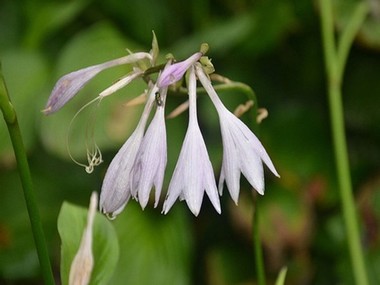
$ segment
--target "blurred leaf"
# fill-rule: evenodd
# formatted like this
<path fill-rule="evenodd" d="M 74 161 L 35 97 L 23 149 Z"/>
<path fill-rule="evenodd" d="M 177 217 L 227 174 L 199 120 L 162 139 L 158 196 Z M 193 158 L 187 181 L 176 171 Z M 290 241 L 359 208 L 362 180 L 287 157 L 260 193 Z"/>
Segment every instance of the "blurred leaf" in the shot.
<path fill-rule="evenodd" d="M 207 29 L 201 32 L 185 38 L 172 47 L 172 53 L 180 58 L 185 57 L 197 51 L 202 43 L 208 43 L 212 54 L 218 53 L 221 54 L 225 54 L 240 43 L 244 39 L 248 37 L 251 28 L 254 24 L 250 15 L 246 14 L 219 22 L 215 23 Z"/>
<path fill-rule="evenodd" d="M 372 49 L 380 50 L 380 4 L 378 0 L 365 1 L 369 4 L 369 14 L 367 18 L 361 28 L 357 37 L 360 43 Z M 336 16 L 335 20 L 338 27 L 341 31 L 347 24 L 358 2 L 362 2 L 357 0 L 334 0 L 334 7 Z"/>
<path fill-rule="evenodd" d="M 254 266 L 249 251 L 247 255 L 247 248 L 244 247 L 235 240 L 230 240 L 229 242 L 204 251 L 202 254 L 206 256 L 207 272 L 208 284 L 219 285 L 242 284 L 251 284 L 253 278 L 252 273 Z"/>
<path fill-rule="evenodd" d="M 252 16 L 253 23 L 249 35 L 244 44 L 243 49 L 253 54 L 257 54 L 266 53 L 279 45 L 279 43 L 293 28 L 295 24 L 294 7 L 289 1 L 275 1 L 260 1 L 253 11 Z"/>
<path fill-rule="evenodd" d="M 28 152 L 33 147 L 35 140 L 35 126 L 40 114 L 40 108 L 43 98 L 41 92 L 46 83 L 48 73 L 46 63 L 40 54 L 21 50 L 13 50 L 4 53 L 1 58 L 4 76 L 10 97 L 16 111 L 25 146 Z M 5 122 L 0 118 L 0 160 L 5 161 L 13 161 L 13 152 Z"/>
<path fill-rule="evenodd" d="M 111 223 L 107 219 L 107 218 L 99 213 L 97 213 L 94 220 L 93 237 L 93 243 L 94 267 L 91 276 L 91 280 L 90 284 L 106 284 L 112 275 L 117 263 L 119 252 L 119 247 L 116 233 Z M 78 250 L 84 229 L 85 229 L 87 220 L 87 210 L 69 203 L 65 202 L 62 206 L 58 219 L 58 230 L 62 241 L 61 254 L 61 276 L 62 284 L 67 284 L 71 264 Z"/>
<path fill-rule="evenodd" d="M 192 249 L 192 234 L 187 216 L 185 216 L 189 213 L 175 207 L 166 216 L 160 215 L 157 210 L 151 210 L 148 206 L 143 213 L 139 206 L 132 201 L 127 206 L 123 213 L 116 218 L 115 225 L 120 243 L 120 261 L 110 284 L 117 285 L 127 284 L 130 285 L 147 285 L 152 284 L 159 285 L 174 284 L 179 285 L 186 284 L 190 284 L 190 270 L 191 258 L 190 253 Z"/>
<path fill-rule="evenodd" d="M 29 222 L 27 211 L 25 207 L 25 201 L 23 197 L 17 171 L 8 171 L 0 170 L 0 187 L 1 191 L 0 208 L 0 283 L 3 284 L 1 280 L 15 280 L 25 278 L 32 278 L 38 276 L 39 272 L 39 263 Z"/>
<path fill-rule="evenodd" d="M 69 140 L 69 145 L 74 157 L 80 158 L 86 156 L 86 139 L 93 136 L 96 142 L 102 151 L 121 145 L 122 141 L 126 138 L 135 126 L 138 118 L 138 111 L 141 107 L 134 107 L 128 108 L 122 105 L 132 96 L 139 96 L 146 87 L 142 80 L 130 84 L 125 88 L 102 100 L 100 104 L 96 103 L 79 115 L 73 122 Z M 102 22 L 81 33 L 76 37 L 65 47 L 57 64 L 57 71 L 56 81 L 61 76 L 72 71 L 126 55 L 125 48 L 135 50 L 136 44 L 129 43 L 118 34 L 113 27 Z M 71 120 L 81 107 L 90 101 L 119 78 L 131 70 L 131 66 L 120 66 L 103 72 L 84 87 L 73 100 L 72 100 L 58 112 L 42 119 L 42 138 L 45 145 L 49 150 L 64 157 L 68 157 L 66 141 Z M 44 99 L 48 99 L 48 93 Z M 148 52 L 150 47 L 145 48 Z"/>
<path fill-rule="evenodd" d="M 48 34 L 57 30 L 75 18 L 86 6 L 88 1 L 86 0 L 79 0 L 81 1 L 58 2 L 49 2 L 42 5 L 39 3 L 31 2 L 34 3 L 33 8 L 29 10 L 30 14 L 29 17 L 30 25 L 28 25 L 29 30 L 26 35 L 25 42 L 26 46 L 34 48 L 38 47 L 47 35 Z"/>
<path fill-rule="evenodd" d="M 0 29 L 1 33 L 0 42 L 0 51 L 3 51 L 13 47 L 17 41 L 19 34 L 20 25 L 21 19 L 20 14 L 19 3 L 15 1 L 9 0 L 7 1 L 2 1 L 1 5 L 0 14 Z"/>

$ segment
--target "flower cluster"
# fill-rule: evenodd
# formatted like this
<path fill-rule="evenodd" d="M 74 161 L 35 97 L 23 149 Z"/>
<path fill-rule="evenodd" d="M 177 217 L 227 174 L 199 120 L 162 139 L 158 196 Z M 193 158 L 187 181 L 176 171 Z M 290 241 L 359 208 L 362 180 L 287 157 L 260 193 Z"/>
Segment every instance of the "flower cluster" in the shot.
<path fill-rule="evenodd" d="M 167 213 L 177 199 L 185 200 L 192 213 L 197 216 L 200 210 L 205 191 L 218 214 L 221 212 L 219 197 L 222 193 L 224 181 L 234 202 L 238 202 L 241 172 L 259 194 L 264 194 L 264 184 L 263 161 L 275 176 L 279 176 L 271 160 L 261 143 L 248 127 L 224 106 L 211 83 L 208 73 L 209 69 L 202 64 L 203 52 L 197 52 L 184 61 L 172 63 L 170 59 L 160 72 L 156 81 L 149 79 L 145 105 L 141 118 L 135 130 L 114 157 L 105 175 L 100 196 L 100 205 L 101 211 L 109 216 L 114 217 L 121 212 L 131 198 L 136 199 L 144 210 L 148 202 L 151 190 L 155 188 L 155 208 L 159 201 L 163 184 L 167 158 L 167 144 L 165 120 L 165 106 L 169 87 L 179 81 L 187 74 L 187 87 L 189 99 L 189 120 L 188 127 L 174 172 L 170 181 L 166 197 L 163 206 L 163 213 Z M 131 81 L 144 76 L 155 67 L 156 54 L 153 49 L 150 53 L 141 52 L 100 64 L 88 67 L 65 75 L 57 83 L 52 92 L 44 112 L 50 114 L 57 111 L 64 105 L 91 79 L 101 71 L 114 66 L 124 64 L 134 64 L 133 71 L 99 94 L 99 99 L 107 96 L 130 83 Z M 220 122 L 223 145 L 223 160 L 218 187 L 216 183 L 212 165 L 209 158 L 207 149 L 197 120 L 197 80 L 202 85 L 216 108 Z M 150 61 L 150 67 L 144 70 L 139 63 L 144 60 Z M 148 127 L 147 123 L 151 112 L 155 106 L 155 113 Z"/>

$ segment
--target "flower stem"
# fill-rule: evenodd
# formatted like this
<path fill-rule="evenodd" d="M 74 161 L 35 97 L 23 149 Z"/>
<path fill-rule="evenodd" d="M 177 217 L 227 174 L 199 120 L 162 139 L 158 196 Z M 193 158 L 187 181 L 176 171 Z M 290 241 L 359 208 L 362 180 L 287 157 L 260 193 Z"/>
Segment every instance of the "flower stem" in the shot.
<path fill-rule="evenodd" d="M 359 228 L 352 189 L 346 139 L 344 127 L 344 119 L 341 87 L 344 69 L 349 50 L 351 46 L 355 36 L 364 20 L 368 10 L 367 6 L 363 3 L 358 4 L 341 36 L 338 47 L 336 47 L 334 35 L 333 16 L 331 4 L 331 0 L 320 0 L 321 14 L 321 23 L 323 44 L 328 84 L 328 95 L 330 111 L 332 132 L 339 187 L 340 198 L 342 205 L 343 216 L 346 228 L 348 244 L 352 268 L 356 284 L 364 285 L 368 284 L 363 251 L 360 240 Z"/>
<path fill-rule="evenodd" d="M 255 264 L 256 265 L 257 283 L 259 285 L 266 285 L 265 270 L 264 266 L 263 257 L 262 246 L 260 238 L 260 233 L 259 212 L 260 210 L 258 205 L 258 201 L 259 200 L 254 197 L 253 198 L 253 205 L 254 207 L 252 221 L 252 234 L 254 250 Z"/>
<path fill-rule="evenodd" d="M 0 64 L 0 108 L 3 114 L 4 119 L 7 125 L 9 134 L 11 139 L 18 167 L 21 182 L 28 212 L 37 252 L 44 281 L 46 285 L 51 285 L 55 284 L 50 263 L 48 252 L 37 205 L 33 190 L 33 185 L 29 167 L 20 129 L 18 123 L 16 113 L 10 101 Z"/>

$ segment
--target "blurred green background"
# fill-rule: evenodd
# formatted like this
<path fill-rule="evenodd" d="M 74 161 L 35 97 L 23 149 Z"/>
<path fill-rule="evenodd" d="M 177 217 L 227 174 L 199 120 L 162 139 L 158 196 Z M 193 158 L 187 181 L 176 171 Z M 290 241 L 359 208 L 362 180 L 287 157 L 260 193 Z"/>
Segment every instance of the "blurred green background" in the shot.
<path fill-rule="evenodd" d="M 32 173 L 55 274 L 59 281 L 59 264 L 60 242 L 56 226 L 58 213 L 63 201 L 87 206 L 91 191 L 100 189 L 103 176 L 113 156 L 134 128 L 141 112 L 141 107 L 124 107 L 123 103 L 142 93 L 145 87 L 144 82 L 137 82 L 102 101 L 95 123 L 90 113 L 81 114 L 74 122 L 69 141 L 73 153 L 77 159 L 84 159 L 86 129 L 90 128 L 88 121 L 94 123 L 95 136 L 106 161 L 90 175 L 67 158 L 66 139 L 70 121 L 79 108 L 128 71 L 128 67 L 120 67 L 104 72 L 83 89 L 78 96 L 58 113 L 46 118 L 40 113 L 58 77 L 74 70 L 125 55 L 125 49 L 150 51 L 153 29 L 158 39 L 162 56 L 171 51 L 177 59 L 183 59 L 199 49 L 201 43 L 206 42 L 217 73 L 249 85 L 255 90 L 260 106 L 269 110 L 269 117 L 261 123 L 259 134 L 281 176 L 281 180 L 266 172 L 266 193 L 260 200 L 265 264 L 269 284 L 273 283 L 281 267 L 288 266 L 287 284 L 353 284 L 339 202 L 331 140 L 319 22 L 319 13 L 316 1 L 302 0 L 204 0 L 187 1 L 167 0 L 108 0 L 49 1 L 45 0 L 2 0 L 0 4 L 0 58 L 10 94 L 18 115 L 29 157 Z M 156 210 L 151 202 L 143 212 L 135 201 L 130 202 L 123 213 L 113 222 L 119 237 L 120 255 L 118 267 L 110 284 L 255 284 L 256 276 L 251 238 L 252 192 L 247 182 L 242 178 L 239 206 L 234 205 L 227 192 L 222 198 L 222 214 L 218 216 L 205 196 L 200 216 L 195 219 L 184 203 L 177 203 L 166 217 L 160 214 L 162 202 Z M 380 11 L 374 6 L 352 49 L 348 62 L 343 85 L 346 127 L 354 190 L 361 222 L 361 234 L 372 284 L 380 284 L 380 34 Z M 5 123 L 0 121 L 0 284 L 40 284 L 38 262 L 13 154 Z M 222 149 L 217 115 L 207 96 L 200 96 L 198 102 L 201 127 L 217 177 L 220 169 Z M 166 173 L 166 186 L 175 165 L 187 125 L 187 112 L 167 122 L 169 163 Z M 345 22 L 350 4 L 355 0 L 334 1 L 337 31 Z M 218 94 L 231 111 L 247 100 L 241 92 L 225 92 Z M 167 113 L 187 98 L 169 97 Z M 250 126 L 249 116 L 241 118 Z"/>

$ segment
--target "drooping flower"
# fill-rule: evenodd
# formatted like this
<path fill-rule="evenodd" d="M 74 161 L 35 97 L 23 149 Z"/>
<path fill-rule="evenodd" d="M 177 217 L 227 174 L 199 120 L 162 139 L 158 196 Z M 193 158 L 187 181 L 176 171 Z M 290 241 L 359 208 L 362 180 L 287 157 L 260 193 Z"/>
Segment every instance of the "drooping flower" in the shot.
<path fill-rule="evenodd" d="M 115 66 L 134 63 L 141 60 L 146 59 L 151 59 L 151 54 L 144 52 L 137 52 L 139 53 L 134 53 L 127 56 L 112 60 L 101 64 L 95 65 L 78 70 L 65 75 L 59 79 L 54 88 L 43 111 L 46 115 L 51 114 L 57 111 L 61 108 L 81 90 L 85 84 L 99 73 L 104 70 Z"/>
<path fill-rule="evenodd" d="M 155 95 L 159 88 L 155 85 L 150 88 L 147 101 L 141 118 L 135 130 L 115 156 L 110 164 L 103 181 L 100 198 L 100 207 L 101 211 L 113 217 L 122 211 L 131 196 L 131 187 L 132 171 L 143 137 L 146 124 L 155 99 Z"/>
<path fill-rule="evenodd" d="M 199 213 L 205 190 L 218 214 L 221 213 L 220 204 L 213 170 L 202 135 L 200 131 L 197 118 L 196 103 L 196 81 L 194 68 L 190 66 L 190 72 L 188 89 L 189 97 L 189 124 L 176 167 L 169 185 L 167 196 L 163 208 L 163 213 L 167 213 L 178 198 L 185 201 L 192 212 L 196 217 Z"/>
<path fill-rule="evenodd" d="M 219 98 L 212 85 L 208 77 L 203 70 L 201 66 L 196 64 L 196 73 L 201 83 L 210 97 L 217 110 L 220 122 L 223 145 L 223 160 L 221 173 L 219 183 L 219 190 L 221 195 L 223 186 L 225 180 L 231 196 L 236 204 L 238 201 L 240 186 L 240 172 L 244 175 L 252 186 L 259 194 L 264 194 L 264 175 L 262 162 L 265 163 L 274 175 L 279 176 L 272 162 L 262 144 L 248 127 L 225 107 Z"/>
<path fill-rule="evenodd" d="M 139 202 L 143 210 L 148 203 L 150 191 L 154 185 L 155 188 L 155 202 L 154 206 L 156 207 L 159 201 L 161 191 L 162 187 L 167 160 L 167 153 L 166 130 L 164 112 L 165 99 L 166 99 L 167 88 L 163 88 L 160 92 L 156 94 L 156 101 L 157 105 L 156 112 L 145 134 L 142 142 L 132 172 L 132 194 Z"/>
<path fill-rule="evenodd" d="M 166 67 L 162 72 L 159 77 L 157 81 L 157 85 L 161 88 L 166 87 L 180 80 L 184 75 L 187 70 L 202 57 L 203 54 L 201 52 L 197 52 L 185 60 L 180 62 L 178 62 Z"/>

